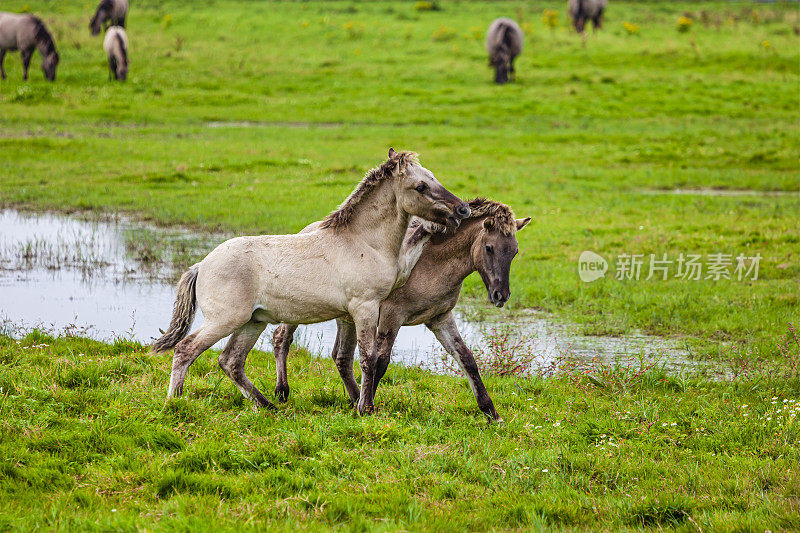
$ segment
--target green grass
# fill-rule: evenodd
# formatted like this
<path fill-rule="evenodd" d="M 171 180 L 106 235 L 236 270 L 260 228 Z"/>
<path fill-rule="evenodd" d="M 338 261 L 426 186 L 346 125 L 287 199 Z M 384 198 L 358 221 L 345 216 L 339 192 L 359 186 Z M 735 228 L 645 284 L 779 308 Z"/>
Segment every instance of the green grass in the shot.
<path fill-rule="evenodd" d="M 782 337 L 797 322 L 800 230 L 800 127 L 800 18 L 796 4 L 611 2 L 604 31 L 589 36 L 585 48 L 565 23 L 565 3 L 437 1 L 438 11 L 415 11 L 413 2 L 134 2 L 128 19 L 132 67 L 126 84 L 109 83 L 100 39 L 88 36 L 91 3 L 10 0 L 2 8 L 17 12 L 26 6 L 43 17 L 57 38 L 62 59 L 56 84 L 44 82 L 36 54 L 30 82 L 22 83 L 18 54 L 5 57 L 9 79 L 0 84 L 0 203 L 38 210 L 124 212 L 156 223 L 235 233 L 291 233 L 331 211 L 350 191 L 367 169 L 381 161 L 388 147 L 416 150 L 445 186 L 465 198 L 482 195 L 505 202 L 534 222 L 519 235 L 521 252 L 512 269 L 512 308 L 536 307 L 559 314 L 593 334 L 616 334 L 632 330 L 685 338 L 693 356 L 721 358 L 750 369 L 734 384 L 670 377 L 659 372 L 625 375 L 600 389 L 573 375 L 550 380 L 489 378 L 486 384 L 507 425 L 486 427 L 465 381 L 392 366 L 373 417 L 353 418 L 331 362 L 295 352 L 291 360 L 292 397 L 277 415 L 254 413 L 207 354 L 192 367 L 187 398 L 164 405 L 169 356 L 151 357 L 140 345 L 31 334 L 19 343 L 0 335 L 0 529 L 77 530 L 307 528 L 442 530 L 522 529 L 772 531 L 800 529 L 797 419 L 774 411 L 785 403 L 797 414 L 800 382 L 762 365 L 766 358 L 790 363 L 799 348 Z M 587 248 L 610 259 L 620 254 L 759 254 L 763 257 L 758 281 L 578 281 L 576 259 Z M 522 23 L 527 35 L 515 85 L 494 86 L 483 48 L 483 33 L 493 17 L 510 15 Z M 270 392 L 274 367 L 268 354 L 254 353 L 248 369 L 257 385 Z M 678 188 L 748 190 L 752 195 L 730 197 L 656 194 Z M 485 308 L 485 291 L 477 277 L 468 279 L 466 296 Z M 558 9 L 559 26 L 552 31 L 541 21 L 543 8 Z M 687 12 L 694 21 L 688 33 L 677 32 L 677 18 Z M 638 24 L 639 34 L 629 35 L 622 23 Z M 142 249 L 159 248 L 148 235 Z"/>
<path fill-rule="evenodd" d="M 57 83 L 48 85 L 37 70 L 28 84 L 21 82 L 18 55 L 6 58 L 10 79 L 0 85 L 1 202 L 38 209 L 124 211 L 158 222 L 241 233 L 294 232 L 335 208 L 369 167 L 381 161 L 388 146 L 415 149 L 446 186 L 463 197 L 483 195 L 509 203 L 520 216 L 534 216 L 534 223 L 520 237 L 522 252 L 513 269 L 511 306 L 552 310 L 595 331 L 640 329 L 653 334 L 691 337 L 697 356 L 718 355 L 722 340 L 752 347 L 763 357 L 774 357 L 776 341 L 795 317 L 798 305 L 800 186 L 799 150 L 800 17 L 794 4 L 664 3 L 615 3 L 608 11 L 605 30 L 589 37 L 586 47 L 568 28 L 563 4 L 441 2 L 439 11 L 416 11 L 412 3 L 260 3 L 213 1 L 203 3 L 137 2 L 130 12 L 131 72 L 127 84 L 109 84 L 100 39 L 88 36 L 89 7 L 60 2 L 10 2 L 5 9 L 29 8 L 44 16 L 57 38 L 62 57 Z M 607 278 L 589 285 L 577 281 L 576 257 L 589 248 L 611 259 L 622 253 L 657 254 L 762 254 L 760 277 L 756 282 L 683 280 L 623 282 Z M 525 51 L 518 60 L 518 83 L 494 86 L 481 41 L 488 22 L 498 15 L 514 15 L 527 31 Z M 675 188 L 713 188 L 795 192 L 790 196 L 707 197 L 645 194 Z M 541 19 L 544 6 L 559 10 L 559 26 L 551 32 Z M 258 127 L 209 128 L 211 121 L 253 121 Z M 677 32 L 677 17 L 686 12 L 695 20 L 688 33 Z M 476 276 L 468 281 L 467 294 L 486 299 Z M 639 34 L 629 35 L 622 22 L 639 24 Z"/>
<path fill-rule="evenodd" d="M 221 530 L 343 527 L 348 530 L 484 530 L 494 528 L 597 530 L 675 529 L 681 531 L 790 531 L 800 527 L 799 383 L 797 378 L 776 381 L 764 376 L 731 384 L 669 377 L 659 372 L 621 374 L 598 389 L 579 376 L 550 379 L 487 378 L 487 385 L 506 424 L 487 426 L 465 381 L 392 366 L 380 390 L 376 415 L 363 418 L 352 415 L 332 361 L 293 351 L 289 371 L 294 388 L 289 401 L 275 414 L 253 411 L 216 364 L 216 353 L 202 356 L 191 369 L 186 398 L 163 404 L 171 357 L 149 355 L 144 347 L 124 341 L 109 344 L 73 337 L 54 338 L 35 331 L 17 341 L 0 336 L 2 370 L 0 402 L 0 527 L 15 530 Z M 255 351 L 250 358 L 249 375 L 265 390 L 271 390 L 275 368 L 270 354 Z"/>

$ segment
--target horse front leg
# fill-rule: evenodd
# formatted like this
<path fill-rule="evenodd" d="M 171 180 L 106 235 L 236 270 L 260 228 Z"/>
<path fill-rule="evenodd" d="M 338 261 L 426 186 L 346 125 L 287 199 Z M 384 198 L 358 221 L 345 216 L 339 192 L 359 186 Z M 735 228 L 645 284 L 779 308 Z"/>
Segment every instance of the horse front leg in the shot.
<path fill-rule="evenodd" d="M 482 381 L 472 353 L 460 335 L 452 311 L 438 317 L 426 325 L 435 335 L 445 349 L 457 362 L 468 380 L 479 407 L 490 421 L 494 420 L 501 424 L 502 422 Z"/>
<path fill-rule="evenodd" d="M 376 394 L 378 385 L 385 374 L 391 359 L 392 349 L 400 328 L 404 321 L 404 315 L 401 310 L 394 307 L 387 303 L 381 306 L 380 315 L 376 338 L 377 350 L 377 357 L 373 396 Z"/>
<path fill-rule="evenodd" d="M 276 380 L 275 393 L 280 402 L 286 402 L 290 391 L 288 383 L 287 364 L 287 360 L 294 333 L 298 325 L 282 324 L 277 327 L 273 333 L 273 347 L 276 364 Z"/>
<path fill-rule="evenodd" d="M 426 243 L 430 240 L 432 232 L 437 231 L 443 231 L 444 226 L 426 221 L 418 226 L 403 242 L 400 252 L 398 262 L 398 276 L 393 287 L 393 289 L 403 286 L 408 279 L 421 254 Z"/>
<path fill-rule="evenodd" d="M 4 60 L 6 52 L 6 50 L 4 49 L 0 49 L 0 77 L 4 80 L 7 78 L 6 73 L 4 67 Z"/>
<path fill-rule="evenodd" d="M 376 333 L 380 306 L 378 301 L 370 301 L 362 303 L 350 310 L 355 326 L 358 346 L 360 353 L 360 364 L 362 372 L 361 391 L 358 403 L 358 410 L 360 414 L 368 414 L 374 412 L 374 382 L 377 358 Z"/>
<path fill-rule="evenodd" d="M 32 50 L 21 50 L 21 57 L 23 68 L 23 80 L 27 81 L 28 77 L 28 73 L 29 67 L 32 57 Z"/>

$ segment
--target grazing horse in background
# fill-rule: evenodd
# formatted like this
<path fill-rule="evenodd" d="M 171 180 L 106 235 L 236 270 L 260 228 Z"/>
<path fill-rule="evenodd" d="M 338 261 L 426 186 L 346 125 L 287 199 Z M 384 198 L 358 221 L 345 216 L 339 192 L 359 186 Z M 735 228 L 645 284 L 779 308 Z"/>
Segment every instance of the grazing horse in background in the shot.
<path fill-rule="evenodd" d="M 594 30 L 602 28 L 602 16 L 607 5 L 607 0 L 569 0 L 569 12 L 573 20 L 573 24 L 577 32 L 581 34 L 585 34 L 585 27 L 587 20 L 591 20 L 593 25 Z"/>
<path fill-rule="evenodd" d="M 244 395 L 262 407 L 275 408 L 250 381 L 244 371 L 246 357 L 268 323 L 308 324 L 349 316 L 353 318 L 361 355 L 363 394 L 358 403 L 359 413 L 372 412 L 375 368 L 377 362 L 376 335 L 380 304 L 390 293 L 403 271 L 399 259 L 411 217 L 415 216 L 452 228 L 471 213 L 469 206 L 443 187 L 430 171 L 421 166 L 413 152 L 396 152 L 390 149 L 387 161 L 367 174 L 340 207 L 325 218 L 317 231 L 291 235 L 269 235 L 233 238 L 221 244 L 181 276 L 169 330 L 153 344 L 153 352 L 162 352 L 175 347 L 168 397 L 180 396 L 189 366 L 204 351 L 226 336 L 232 335 L 219 358 L 220 366 Z M 187 337 L 197 306 L 206 320 L 199 329 Z"/>
<path fill-rule="evenodd" d="M 514 60 L 521 53 L 524 33 L 516 22 L 508 18 L 498 18 L 491 23 L 487 33 L 486 48 L 489 55 L 490 63 L 495 69 L 495 83 L 503 84 L 515 77 Z"/>
<path fill-rule="evenodd" d="M 401 326 L 424 324 L 432 331 L 445 349 L 457 362 L 468 379 L 480 409 L 491 420 L 501 421 L 481 379 L 472 353 L 460 336 L 452 311 L 457 302 L 463 281 L 468 275 L 477 270 L 486 286 L 490 302 L 501 308 L 510 296 L 509 280 L 511 263 L 518 250 L 515 234 L 529 223 L 530 218 L 516 219 L 510 208 L 502 203 L 477 198 L 470 202 L 471 214 L 456 231 L 433 235 L 423 250 L 406 283 L 393 291 L 381 304 L 377 334 L 378 342 L 378 360 L 373 387 L 377 387 L 388 366 L 394 341 Z M 338 332 L 332 355 L 351 401 L 355 403 L 361 395 L 353 373 L 353 364 L 356 336 L 352 323 L 338 318 Z M 286 367 L 286 361 L 296 326 L 283 324 L 274 331 L 273 342 L 277 371 L 276 394 L 280 401 L 287 401 L 289 390 Z M 308 226 L 307 231 L 313 231 L 320 222 Z M 415 231 L 412 223 L 408 236 L 414 237 Z"/>
<path fill-rule="evenodd" d="M 103 47 L 108 57 L 109 65 L 109 81 L 113 77 L 117 80 L 125 81 L 128 73 L 128 41 L 125 29 L 119 26 L 110 26 L 106 31 Z"/>
<path fill-rule="evenodd" d="M 7 79 L 3 64 L 6 52 L 10 50 L 20 50 L 23 69 L 23 79 L 28 80 L 28 71 L 34 48 L 38 49 L 42 57 L 42 69 L 47 80 L 54 81 L 59 58 L 52 36 L 40 18 L 29 14 L 14 14 L 6 12 L 0 12 L 0 75 L 3 79 Z"/>
<path fill-rule="evenodd" d="M 125 23 L 128 9 L 128 0 L 101 0 L 89 25 L 92 35 L 97 35 L 101 32 L 103 24 L 109 20 L 111 25 L 125 27 Z"/>

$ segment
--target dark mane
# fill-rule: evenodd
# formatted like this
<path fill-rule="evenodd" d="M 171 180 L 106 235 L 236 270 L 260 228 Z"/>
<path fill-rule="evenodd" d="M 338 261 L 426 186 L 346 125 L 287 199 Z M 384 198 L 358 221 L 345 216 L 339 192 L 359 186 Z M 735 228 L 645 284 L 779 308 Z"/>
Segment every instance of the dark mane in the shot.
<path fill-rule="evenodd" d="M 516 221 L 515 216 L 510 207 L 499 202 L 488 200 L 482 197 L 477 197 L 468 203 L 472 212 L 469 218 L 489 217 L 492 226 L 505 235 L 510 236 L 516 232 Z"/>
<path fill-rule="evenodd" d="M 109 19 L 113 8 L 113 0 L 101 0 L 90 23 L 90 27 L 96 24 L 102 24 L 102 22 L 98 22 L 98 19 L 103 11 L 105 11 Z"/>
<path fill-rule="evenodd" d="M 99 16 L 102 9 L 108 12 L 109 18 L 113 7 L 113 0 L 101 0 L 99 3 L 92 21 L 93 23 Z"/>
<path fill-rule="evenodd" d="M 43 55 L 48 55 L 56 52 L 54 41 L 50 33 L 45 26 L 42 20 L 38 17 L 30 15 L 35 27 L 35 40 L 44 50 Z M 40 53 L 42 50 L 40 47 Z"/>
<path fill-rule="evenodd" d="M 394 171 L 399 168 L 403 169 L 411 163 L 418 164 L 417 154 L 409 151 L 402 151 L 396 153 L 379 166 L 370 170 L 339 208 L 324 218 L 319 228 L 341 228 L 347 225 L 351 218 L 356 206 L 368 192 L 372 190 L 381 182 L 392 177 Z"/>

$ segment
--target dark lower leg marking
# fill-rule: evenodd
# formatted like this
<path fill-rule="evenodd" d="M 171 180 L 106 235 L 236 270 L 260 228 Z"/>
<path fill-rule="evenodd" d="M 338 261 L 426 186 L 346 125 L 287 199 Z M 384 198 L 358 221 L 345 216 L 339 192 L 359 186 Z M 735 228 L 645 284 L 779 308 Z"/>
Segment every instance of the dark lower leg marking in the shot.
<path fill-rule="evenodd" d="M 275 394 L 280 402 L 287 402 L 290 391 L 288 383 L 287 363 L 288 355 L 293 338 L 293 335 L 297 327 L 296 325 L 281 324 L 273 333 L 273 347 L 276 363 L 276 379 Z"/>

